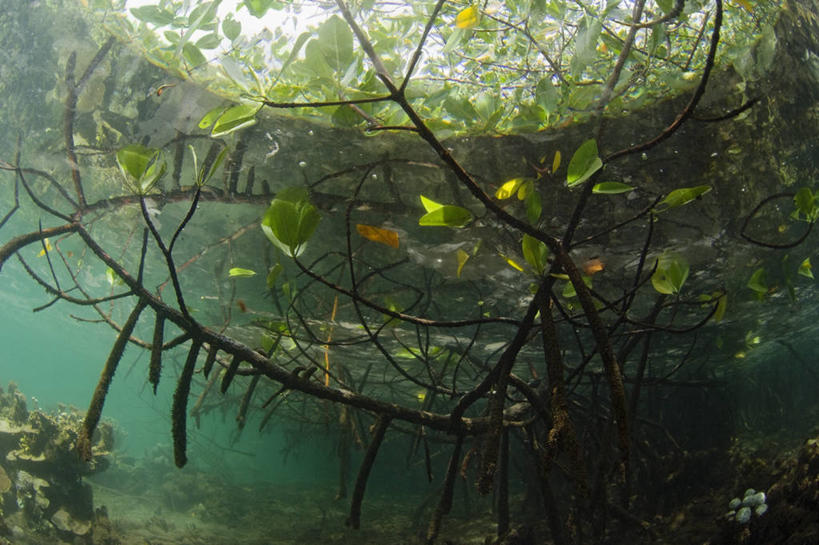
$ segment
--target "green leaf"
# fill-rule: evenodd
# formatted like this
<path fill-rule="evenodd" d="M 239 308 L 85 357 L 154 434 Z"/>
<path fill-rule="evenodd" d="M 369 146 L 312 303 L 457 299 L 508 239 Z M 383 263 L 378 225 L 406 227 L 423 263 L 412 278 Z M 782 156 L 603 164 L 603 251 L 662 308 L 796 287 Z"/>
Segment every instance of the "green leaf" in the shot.
<path fill-rule="evenodd" d="M 602 26 L 601 22 L 592 18 L 587 14 L 583 19 L 579 27 L 575 40 L 575 53 L 571 60 L 571 68 L 573 75 L 580 76 L 588 65 L 597 58 L 596 43 L 602 31 Z"/>
<path fill-rule="evenodd" d="M 574 286 L 569 279 L 567 275 L 553 275 L 567 280 L 562 291 L 562 296 L 566 298 L 572 298 L 576 296 L 576 290 Z M 587 287 L 592 288 L 592 278 L 586 275 L 581 275 L 583 282 Z"/>
<path fill-rule="evenodd" d="M 275 334 L 266 331 L 261 334 L 260 342 L 263 350 L 268 356 L 273 354 L 278 347 L 280 342 L 283 335 L 281 333 Z"/>
<path fill-rule="evenodd" d="M 330 67 L 337 71 L 344 71 L 352 63 L 353 57 L 353 36 L 349 27 L 345 21 L 336 15 L 333 15 L 318 28 L 318 41 L 319 49 L 324 59 Z"/>
<path fill-rule="evenodd" d="M 814 276 L 812 272 L 812 265 L 810 261 L 810 258 L 806 258 L 800 265 L 798 269 L 798 274 L 807 278 L 814 279 Z"/>
<path fill-rule="evenodd" d="M 235 267 L 230 269 L 229 270 L 229 277 L 233 278 L 236 277 L 251 277 L 256 275 L 255 271 L 248 269 Z"/>
<path fill-rule="evenodd" d="M 222 31 L 229 40 L 233 41 L 240 35 L 241 31 L 241 22 L 235 20 L 231 17 L 233 16 L 229 16 L 222 21 Z"/>
<path fill-rule="evenodd" d="M 130 144 L 117 151 L 117 161 L 123 173 L 136 180 L 142 176 L 146 169 L 151 159 L 158 150 L 154 148 L 148 148 L 139 144 Z"/>
<path fill-rule="evenodd" d="M 525 260 L 530 265 L 537 275 L 541 275 L 544 271 L 547 263 L 548 249 L 545 243 L 525 233 L 522 240 L 522 252 Z"/>
<path fill-rule="evenodd" d="M 760 298 L 768 293 L 767 276 L 766 270 L 760 266 L 752 275 L 747 284 L 747 287 L 754 291 Z"/>
<path fill-rule="evenodd" d="M 596 194 L 617 194 L 626 193 L 632 191 L 634 187 L 618 182 L 604 182 L 593 185 L 592 192 Z"/>
<path fill-rule="evenodd" d="M 254 17 L 259 18 L 263 17 L 265 14 L 271 7 L 273 3 L 273 0 L 243 0 L 243 4 Z"/>
<path fill-rule="evenodd" d="M 211 126 L 230 106 L 219 106 L 207 112 L 200 121 L 198 125 L 200 129 L 205 129 Z"/>
<path fill-rule="evenodd" d="M 647 45 L 649 53 L 659 57 L 658 50 L 663 45 L 667 38 L 667 34 L 663 25 L 657 25 L 652 28 Z"/>
<path fill-rule="evenodd" d="M 197 185 L 202 186 L 206 184 L 214 174 L 224 159 L 226 155 L 228 148 L 224 147 L 210 166 L 208 171 L 205 173 L 205 165 L 199 168 L 195 150 L 192 145 L 188 146 L 192 156 L 194 164 L 194 170 L 196 173 L 196 181 Z"/>
<path fill-rule="evenodd" d="M 423 206 L 426 212 L 432 212 L 444 206 L 443 205 L 425 197 L 422 195 L 420 195 L 420 199 Z"/>
<path fill-rule="evenodd" d="M 210 33 L 203 36 L 197 40 L 195 45 L 199 48 L 204 49 L 214 49 L 218 47 L 221 43 L 221 39 L 216 32 Z"/>
<path fill-rule="evenodd" d="M 724 293 L 720 294 L 715 294 L 715 296 L 718 296 L 717 308 L 713 316 L 714 321 L 717 323 L 721 322 L 724 318 L 727 308 L 728 296 Z"/>
<path fill-rule="evenodd" d="M 117 162 L 126 179 L 126 184 L 136 193 L 142 195 L 147 194 L 166 171 L 166 164 L 161 150 L 147 147 L 137 144 L 133 144 L 121 148 L 116 155 Z"/>
<path fill-rule="evenodd" d="M 197 67 L 207 63 L 207 60 L 198 47 L 189 42 L 185 43 L 182 49 L 184 57 L 187 61 L 192 67 Z"/>
<path fill-rule="evenodd" d="M 124 285 L 124 281 L 116 273 L 110 266 L 106 270 L 106 277 L 110 286 L 115 287 L 120 285 Z"/>
<path fill-rule="evenodd" d="M 242 104 L 231 107 L 224 112 L 214 123 L 211 133 L 212 137 L 217 138 L 255 124 L 256 120 L 255 116 L 261 107 L 261 104 Z"/>
<path fill-rule="evenodd" d="M 419 220 L 419 225 L 424 226 L 444 226 L 458 228 L 463 227 L 472 221 L 472 215 L 470 211 L 462 207 L 451 205 L 444 205 L 439 208 L 422 216 Z"/>
<path fill-rule="evenodd" d="M 298 55 L 300 51 L 303 46 L 311 36 L 311 32 L 304 32 L 299 35 L 294 44 L 290 54 L 284 62 L 281 67 L 279 71 L 279 78 L 284 71 Z"/>
<path fill-rule="evenodd" d="M 661 8 L 664 13 L 670 13 L 673 8 L 673 0 L 656 0 L 657 5 Z"/>
<path fill-rule="evenodd" d="M 458 47 L 464 39 L 472 33 L 468 29 L 460 28 L 456 28 L 449 36 L 445 45 L 441 53 L 446 54 Z"/>
<path fill-rule="evenodd" d="M 539 80 L 535 88 L 535 102 L 539 105 L 547 112 L 554 112 L 557 108 L 559 98 L 559 94 L 557 89 L 552 82 L 550 77 L 545 77 Z"/>
<path fill-rule="evenodd" d="M 358 126 L 364 123 L 365 119 L 360 116 L 355 110 L 346 105 L 343 105 L 336 108 L 331 117 L 333 124 L 338 127 L 353 127 Z"/>
<path fill-rule="evenodd" d="M 468 124 L 473 122 L 479 115 L 470 101 L 466 98 L 452 94 L 444 100 L 444 109 L 457 120 Z"/>
<path fill-rule="evenodd" d="M 200 3 L 193 9 L 188 17 L 188 24 L 189 30 L 192 28 L 197 29 L 210 22 L 216 17 L 217 10 L 219 2 L 207 2 L 203 3 Z"/>
<path fill-rule="evenodd" d="M 817 205 L 817 196 L 807 187 L 803 187 L 799 189 L 794 197 L 794 205 L 796 209 L 795 219 L 805 221 L 812 223 L 816 221 L 819 216 L 819 205 Z"/>
<path fill-rule="evenodd" d="M 457 268 L 456 273 L 456 277 L 459 278 L 461 277 L 461 273 L 464 266 L 470 257 L 468 253 L 462 249 L 458 249 L 456 253 Z"/>
<path fill-rule="evenodd" d="M 518 200 L 523 201 L 531 194 L 534 192 L 534 180 L 528 180 L 521 185 L 517 192 L 517 196 Z"/>
<path fill-rule="evenodd" d="M 283 270 L 283 266 L 279 263 L 277 263 L 270 268 L 268 274 L 266 278 L 266 284 L 269 289 L 274 289 L 276 281 L 279 276 Z"/>
<path fill-rule="evenodd" d="M 764 75 L 771 66 L 774 60 L 777 46 L 777 38 L 774 29 L 774 25 L 766 25 L 763 31 L 760 39 L 755 48 L 756 66 L 755 65 L 756 72 L 760 75 Z"/>
<path fill-rule="evenodd" d="M 316 207 L 309 202 L 307 189 L 297 187 L 292 187 L 279 192 L 266 212 L 261 225 L 263 232 L 273 244 L 292 257 L 296 257 L 303 252 L 307 242 L 314 232 L 321 218 Z"/>
<path fill-rule="evenodd" d="M 143 6 L 141 7 L 130 9 L 132 15 L 139 20 L 152 23 L 161 26 L 169 24 L 174 20 L 174 14 L 157 6 Z"/>
<path fill-rule="evenodd" d="M 229 78 L 240 87 L 247 90 L 251 84 L 250 80 L 246 76 L 244 72 L 243 67 L 238 61 L 228 56 L 222 56 L 219 60 L 221 67 Z"/>
<path fill-rule="evenodd" d="M 676 189 L 671 192 L 662 200 L 658 203 L 654 210 L 656 212 L 662 212 L 669 209 L 678 207 L 689 203 L 707 193 L 713 189 L 708 184 L 699 186 Z"/>
<path fill-rule="evenodd" d="M 582 144 L 575 152 L 572 157 L 568 166 L 567 179 L 568 186 L 572 187 L 585 181 L 603 166 L 602 160 L 599 158 L 597 144 L 595 139 L 589 139 Z"/>
<path fill-rule="evenodd" d="M 542 205 L 540 193 L 536 191 L 533 191 L 527 195 L 525 201 L 526 212 L 528 221 L 533 225 L 537 223 L 540 218 L 542 211 Z"/>
<path fill-rule="evenodd" d="M 472 215 L 470 211 L 462 207 L 451 205 L 443 205 L 421 195 L 420 196 L 421 201 L 427 213 L 419 219 L 419 225 L 426 226 L 441 226 L 454 227 L 458 228 L 463 227 L 472 220 Z"/>
<path fill-rule="evenodd" d="M 652 284 L 656 291 L 663 294 L 669 295 L 681 293 L 680 292 L 689 274 L 689 264 L 679 256 L 664 256 L 659 259 L 657 267 L 651 278 Z"/>

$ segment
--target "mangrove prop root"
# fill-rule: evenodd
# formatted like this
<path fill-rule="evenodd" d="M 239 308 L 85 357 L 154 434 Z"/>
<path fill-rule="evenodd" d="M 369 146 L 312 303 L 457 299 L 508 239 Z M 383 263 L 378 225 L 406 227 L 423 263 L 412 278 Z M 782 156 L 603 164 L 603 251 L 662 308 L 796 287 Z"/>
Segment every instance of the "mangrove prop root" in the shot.
<path fill-rule="evenodd" d="M 350 452 L 354 433 L 353 424 L 349 410 L 346 406 L 341 406 L 339 412 L 339 444 L 338 448 L 339 464 L 339 487 L 335 500 L 345 498 L 347 494 L 347 476 L 349 471 L 350 459 Z"/>
<path fill-rule="evenodd" d="M 246 422 L 246 417 L 250 402 L 252 398 L 255 388 L 262 375 L 256 374 L 252 378 L 248 387 L 242 399 L 236 419 L 239 429 L 243 429 Z"/>
<path fill-rule="evenodd" d="M 491 424 L 494 429 L 487 433 L 484 439 L 484 446 L 481 455 L 481 465 L 477 482 L 477 490 L 482 495 L 486 495 L 492 492 L 495 476 L 499 451 L 499 446 L 502 424 Z"/>
<path fill-rule="evenodd" d="M 92 459 L 93 434 L 100 419 L 106 396 L 118 364 L 121 359 L 130 336 L 141 313 L 147 305 L 147 300 L 140 298 L 117 337 L 102 372 L 84 420 L 83 425 L 77 440 L 77 447 L 80 457 L 87 462 Z"/>
<path fill-rule="evenodd" d="M 458 472 L 460 456 L 463 442 L 463 435 L 458 435 L 456 441 L 448 466 L 440 499 L 431 519 L 427 530 L 426 541 L 426 545 L 432 545 L 437 537 L 439 532 L 443 516 L 449 513 L 452 507 L 452 503 L 455 480 Z"/>
<path fill-rule="evenodd" d="M 382 414 L 378 418 L 376 422 L 372 437 L 358 474 L 354 489 L 351 503 L 350 514 L 346 521 L 346 525 L 355 529 L 359 529 L 361 508 L 368 477 L 371 470 L 377 454 L 391 420 L 391 418 Z"/>
<path fill-rule="evenodd" d="M 206 360 L 203 367 L 203 375 L 207 378 L 211 371 L 215 362 L 218 351 L 218 346 L 215 344 L 210 344 Z"/>
<path fill-rule="evenodd" d="M 156 395 L 160 378 L 162 362 L 161 361 L 163 347 L 164 329 L 164 314 L 157 313 L 154 330 L 149 368 L 149 382 L 153 387 L 153 392 Z"/>
<path fill-rule="evenodd" d="M 240 356 L 234 355 L 229 366 L 224 374 L 222 382 L 220 388 L 221 393 L 225 394 L 235 376 L 238 369 L 243 360 Z"/>
<path fill-rule="evenodd" d="M 504 428 L 503 415 L 507 389 L 512 369 L 519 351 L 526 342 L 526 336 L 522 334 L 524 330 L 520 328 L 513 342 L 500 359 L 496 369 L 498 369 L 497 380 L 488 402 L 488 408 L 489 430 L 484 439 L 484 447 L 481 456 L 481 467 L 477 483 L 477 487 L 480 494 L 485 495 L 491 493 L 497 466 L 502 432 Z M 545 297 L 552 285 L 552 280 L 546 279 L 540 284 L 536 293 L 530 303 L 524 323 L 531 326 L 540 300 Z"/>
<path fill-rule="evenodd" d="M 186 450 L 186 411 L 192 378 L 198 354 L 202 344 L 201 340 L 194 338 L 183 369 L 178 381 L 173 398 L 172 413 L 172 432 L 174 447 L 174 460 L 177 467 L 182 467 L 187 463 Z"/>
<path fill-rule="evenodd" d="M 501 437 L 500 453 L 498 463 L 498 482 L 497 505 L 497 534 L 500 539 L 508 533 L 510 524 L 509 501 L 508 481 L 509 447 L 509 428 L 504 428 Z"/>

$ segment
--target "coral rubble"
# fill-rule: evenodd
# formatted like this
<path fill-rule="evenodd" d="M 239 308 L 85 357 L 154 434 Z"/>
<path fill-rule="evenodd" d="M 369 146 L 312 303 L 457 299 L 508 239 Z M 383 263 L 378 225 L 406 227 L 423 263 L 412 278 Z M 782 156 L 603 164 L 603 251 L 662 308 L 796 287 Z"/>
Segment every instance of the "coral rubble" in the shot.
<path fill-rule="evenodd" d="M 94 525 L 99 517 L 94 514 L 91 485 L 83 482 L 83 476 L 105 469 L 113 443 L 113 426 L 105 421 L 99 427 L 93 443 L 93 461 L 85 464 L 77 455 L 76 444 L 84 415 L 75 409 L 61 406 L 54 413 L 47 413 L 39 409 L 28 410 L 25 397 L 12 382 L 6 391 L 0 390 L 0 545 L 22 540 L 21 536 L 32 534 L 47 539 L 52 543 L 67 542 L 95 545 L 100 542 L 94 538 Z M 109 540 L 112 545 L 117 542 Z"/>

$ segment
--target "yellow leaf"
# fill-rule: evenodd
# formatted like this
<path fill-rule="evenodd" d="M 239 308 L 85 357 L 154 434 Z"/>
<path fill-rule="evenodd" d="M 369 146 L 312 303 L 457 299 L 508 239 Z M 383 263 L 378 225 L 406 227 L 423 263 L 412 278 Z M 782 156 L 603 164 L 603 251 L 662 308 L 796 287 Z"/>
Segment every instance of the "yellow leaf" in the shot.
<path fill-rule="evenodd" d="M 397 232 L 391 230 L 363 224 L 357 224 L 356 228 L 359 234 L 366 239 L 386 245 L 395 248 L 399 248 L 399 236 Z"/>
<path fill-rule="evenodd" d="M 455 20 L 456 27 L 462 29 L 471 29 L 477 26 L 479 14 L 478 8 L 475 6 L 470 6 L 465 8 L 458 13 Z"/>
<path fill-rule="evenodd" d="M 558 149 L 558 151 L 556 151 L 554 156 L 552 168 L 552 172 L 553 174 L 556 172 L 560 165 L 561 161 L 561 153 Z"/>
<path fill-rule="evenodd" d="M 419 195 L 423 206 L 428 214 L 443 207 L 444 205 L 431 200 L 422 195 Z"/>
<path fill-rule="evenodd" d="M 527 178 L 514 178 L 504 183 L 495 193 L 495 198 L 501 200 L 509 198 L 526 182 Z"/>
<path fill-rule="evenodd" d="M 517 270 L 523 272 L 524 268 L 516 262 L 503 254 L 499 254 L 506 262 L 508 265 Z"/>
<path fill-rule="evenodd" d="M 41 257 L 45 255 L 47 251 L 51 251 L 53 249 L 50 243 L 50 242 L 49 238 L 44 238 L 45 249 L 41 249 L 37 257 Z"/>
<path fill-rule="evenodd" d="M 457 270 L 456 274 L 457 278 L 460 278 L 462 270 L 465 264 L 470 257 L 468 253 L 462 249 L 458 249 L 456 254 L 457 264 Z"/>

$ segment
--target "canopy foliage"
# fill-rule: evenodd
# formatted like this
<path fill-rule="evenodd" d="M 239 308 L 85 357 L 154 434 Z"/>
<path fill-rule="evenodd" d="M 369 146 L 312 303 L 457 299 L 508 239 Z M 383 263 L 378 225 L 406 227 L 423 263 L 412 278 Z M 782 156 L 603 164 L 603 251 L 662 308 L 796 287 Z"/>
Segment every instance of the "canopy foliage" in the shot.
<path fill-rule="evenodd" d="M 529 132 L 584 119 L 599 110 L 618 116 L 694 87 L 708 51 L 701 46 L 713 21 L 714 9 L 709 0 L 631 2 L 624 0 L 489 0 L 482 2 L 445 2 L 438 17 L 430 20 L 435 1 L 351 1 L 349 8 L 369 37 L 388 74 L 406 74 L 427 21 L 431 24 L 424 51 L 406 87 L 407 96 L 420 116 L 430 121 L 440 138 L 457 133 Z M 386 93 L 373 64 L 331 2 L 246 0 L 234 6 L 221 0 L 194 3 L 184 0 L 167 0 L 126 10 L 121 0 L 93 0 L 92 5 L 103 15 L 106 26 L 122 39 L 141 47 L 148 59 L 185 79 L 190 78 L 228 97 L 276 103 L 369 100 Z M 735 0 L 726 4 L 720 66 L 732 66 L 744 79 L 756 79 L 770 67 L 777 42 L 772 28 L 778 3 Z M 378 102 L 335 106 L 325 112 L 337 126 L 402 126 L 409 120 L 395 103 Z M 238 20 L 239 12 L 263 19 L 250 28 Z M 646 4 L 639 23 L 633 23 L 635 4 Z M 620 56 L 631 31 L 635 37 L 626 57 Z M 312 109 L 300 113 L 315 116 Z"/>

